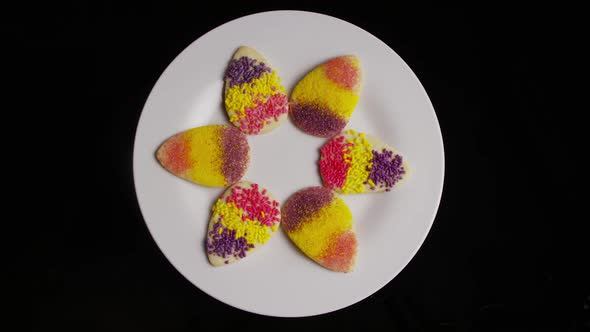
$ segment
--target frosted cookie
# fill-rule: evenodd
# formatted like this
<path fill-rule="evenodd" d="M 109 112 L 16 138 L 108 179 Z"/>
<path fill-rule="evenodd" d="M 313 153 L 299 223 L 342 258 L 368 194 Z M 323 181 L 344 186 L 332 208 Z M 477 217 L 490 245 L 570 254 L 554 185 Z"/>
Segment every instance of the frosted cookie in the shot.
<path fill-rule="evenodd" d="M 291 94 L 290 114 L 295 125 L 308 134 L 321 137 L 331 137 L 339 133 L 347 124 L 358 102 L 362 77 L 359 58 L 352 56 L 341 56 L 330 60 L 318 66 L 297 83 Z"/>
<path fill-rule="evenodd" d="M 206 250 L 210 263 L 215 266 L 233 263 L 249 255 L 256 249 L 262 246 L 278 228 L 281 218 L 280 205 L 273 195 L 257 184 L 248 182 L 239 182 L 228 188 L 216 202 L 212 210 L 212 215 L 209 223 L 206 242 Z"/>
<path fill-rule="evenodd" d="M 235 183 L 241 179 L 246 171 L 250 160 L 248 142 L 245 135 L 235 128 L 227 125 L 209 125 L 188 130 L 171 137 L 163 143 L 157 151 L 156 156 L 161 165 L 173 174 L 188 180 L 202 185 L 214 187 L 222 187 Z"/>
<path fill-rule="evenodd" d="M 402 156 L 392 148 L 374 136 L 368 135 L 351 130 L 347 130 L 329 140 L 320 150 L 320 156 L 319 167 L 324 186 L 344 194 L 355 193 L 389 191 L 407 177 L 408 167 Z"/>
<path fill-rule="evenodd" d="M 339 272 L 349 272 L 353 269 L 357 254 L 357 241 L 353 226 L 353 218 L 351 212 L 342 199 L 327 188 L 321 187 L 311 187 L 299 191 L 292 195 L 284 204 L 282 208 L 282 219 L 281 226 L 296 246 L 305 254 L 319 264 L 328 269 Z"/>
<path fill-rule="evenodd" d="M 277 127 L 287 118 L 288 110 L 288 100 L 285 89 L 280 83 L 280 78 L 263 56 L 254 49 L 242 46 L 235 53 L 229 64 L 225 77 L 224 100 L 225 107 L 230 121 L 244 133 L 250 135 L 263 134 Z"/>

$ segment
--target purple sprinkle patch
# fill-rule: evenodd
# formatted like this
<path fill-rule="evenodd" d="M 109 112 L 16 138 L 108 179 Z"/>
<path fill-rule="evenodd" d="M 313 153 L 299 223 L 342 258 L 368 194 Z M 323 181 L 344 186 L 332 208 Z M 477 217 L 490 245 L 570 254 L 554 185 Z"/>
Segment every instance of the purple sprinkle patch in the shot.
<path fill-rule="evenodd" d="M 272 71 L 270 67 L 267 66 L 263 63 L 248 57 L 244 56 L 237 59 L 232 59 L 229 65 L 225 76 L 225 80 L 229 80 L 231 88 L 235 85 L 240 85 L 251 82 L 253 80 L 262 76 L 265 71 L 269 73 Z"/>
<path fill-rule="evenodd" d="M 380 185 L 380 188 L 385 187 L 388 192 L 397 182 L 401 180 L 406 172 L 403 166 L 403 161 L 402 156 L 398 155 L 394 156 L 392 151 L 384 149 L 380 152 L 373 150 L 372 168 L 369 177 L 374 183 Z"/>
<path fill-rule="evenodd" d="M 247 137 L 238 129 L 234 127 L 224 127 L 221 134 L 222 138 L 223 154 L 222 172 L 228 184 L 234 183 L 240 180 L 246 171 L 249 160 L 249 147 Z"/>
<path fill-rule="evenodd" d="M 329 111 L 310 104 L 302 104 L 292 103 L 290 110 L 291 117 L 295 125 L 303 131 L 307 133 L 315 136 L 329 138 L 341 132 L 346 125 L 346 121 L 330 113 Z"/>
<path fill-rule="evenodd" d="M 233 255 L 236 258 L 244 258 L 246 255 L 246 251 L 247 251 L 255 246 L 247 243 L 245 237 L 235 238 L 235 230 L 230 230 L 223 227 L 220 221 L 218 221 L 213 226 L 207 239 L 206 248 L 208 254 L 214 254 L 223 258 Z M 221 233 L 219 233 L 219 229 L 223 229 Z"/>
<path fill-rule="evenodd" d="M 323 187 L 310 187 L 299 191 L 292 195 L 282 207 L 281 212 L 281 224 L 285 230 L 290 231 L 296 228 L 305 217 L 312 215 L 331 202 L 333 198 L 333 194 L 330 189 Z"/>

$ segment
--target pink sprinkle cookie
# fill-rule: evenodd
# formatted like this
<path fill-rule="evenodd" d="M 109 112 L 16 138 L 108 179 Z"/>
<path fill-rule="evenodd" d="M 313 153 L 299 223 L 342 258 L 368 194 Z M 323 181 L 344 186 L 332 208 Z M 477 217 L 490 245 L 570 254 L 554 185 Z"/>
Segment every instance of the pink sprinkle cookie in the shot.
<path fill-rule="evenodd" d="M 376 137 L 352 130 L 348 130 L 330 139 L 320 150 L 321 156 L 319 162 L 320 173 L 325 186 L 343 194 L 370 192 L 376 192 L 389 191 L 407 177 L 408 171 L 408 166 L 404 158 L 399 153 Z"/>
<path fill-rule="evenodd" d="M 212 214 L 208 228 L 206 244 L 208 258 L 213 267 L 232 263 L 246 257 L 266 243 L 279 226 L 281 218 L 279 201 L 266 189 L 255 183 L 243 181 L 235 184 L 227 189 L 224 193 L 215 203 L 212 209 Z"/>
<path fill-rule="evenodd" d="M 277 128 L 287 118 L 288 108 L 288 101 L 285 89 L 280 82 L 280 78 L 277 73 L 263 56 L 255 50 L 249 47 L 242 46 L 235 53 L 228 67 L 225 78 L 224 102 L 227 113 L 231 122 L 245 134 L 250 135 L 263 134 Z"/>

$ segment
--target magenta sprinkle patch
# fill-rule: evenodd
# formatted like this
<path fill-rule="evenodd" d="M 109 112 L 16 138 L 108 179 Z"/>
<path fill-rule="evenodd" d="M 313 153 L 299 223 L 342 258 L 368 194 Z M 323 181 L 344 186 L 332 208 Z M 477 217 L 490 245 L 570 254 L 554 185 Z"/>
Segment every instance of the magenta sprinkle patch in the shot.
<path fill-rule="evenodd" d="M 246 116 L 237 120 L 240 125 L 240 130 L 247 134 L 258 134 L 264 127 L 269 119 L 273 119 L 274 121 L 278 121 L 281 115 L 288 112 L 288 103 L 287 96 L 281 92 L 273 95 L 266 100 L 255 100 L 256 107 L 246 107 L 245 112 Z"/>
<path fill-rule="evenodd" d="M 276 223 L 280 222 L 280 217 L 279 202 L 270 199 L 266 194 L 266 188 L 260 193 L 258 184 L 253 183 L 251 189 L 236 186 L 231 189 L 231 195 L 226 198 L 226 202 L 235 204 L 239 209 L 243 211 L 242 220 L 246 222 L 246 219 L 257 220 L 263 225 L 268 226 L 272 226 Z"/>
<path fill-rule="evenodd" d="M 346 121 L 337 117 L 325 110 L 320 109 L 314 105 L 306 104 L 292 104 L 291 106 L 290 113 L 294 123 L 303 131 L 312 135 L 326 138 L 331 137 L 339 133 L 346 125 Z"/>
<path fill-rule="evenodd" d="M 319 162 L 320 168 L 320 174 L 326 187 L 333 189 L 342 188 L 345 183 L 348 170 L 350 167 L 350 163 L 345 160 L 345 152 L 354 145 L 345 141 L 345 136 L 341 135 L 330 139 L 321 149 L 320 147 L 321 158 Z"/>

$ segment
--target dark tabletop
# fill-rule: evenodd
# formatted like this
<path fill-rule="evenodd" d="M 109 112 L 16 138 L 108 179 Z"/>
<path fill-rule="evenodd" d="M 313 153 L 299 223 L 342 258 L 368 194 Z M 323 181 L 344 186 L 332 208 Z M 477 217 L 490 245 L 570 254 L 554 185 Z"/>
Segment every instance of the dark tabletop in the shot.
<path fill-rule="evenodd" d="M 581 253 L 577 242 L 561 242 L 562 230 L 574 216 L 566 209 L 559 208 L 575 198 L 572 191 L 553 192 L 575 178 L 575 161 L 562 150 L 567 126 L 556 114 L 562 111 L 546 107 L 551 94 L 549 76 L 560 69 L 551 63 L 560 37 L 551 30 L 551 9 L 476 8 L 392 5 L 392 9 L 375 6 L 355 7 L 336 2 L 284 8 L 317 11 L 349 21 L 380 38 L 404 59 L 422 82 L 436 110 L 444 139 L 446 163 L 445 183 L 440 208 L 430 233 L 416 256 L 394 280 L 369 298 L 337 312 L 300 319 L 269 318 L 234 309 L 202 293 L 173 268 L 152 240 L 139 210 L 133 186 L 132 155 L 136 125 L 149 92 L 163 70 L 188 45 L 214 27 L 244 15 L 281 7 L 250 2 L 221 9 L 205 8 L 197 1 L 177 5 L 162 1 L 156 4 L 110 4 L 73 2 L 68 5 L 29 8 L 28 22 L 12 22 L 8 30 L 23 52 L 19 57 L 30 72 L 23 83 L 39 92 L 21 101 L 28 106 L 35 102 L 33 118 L 42 130 L 29 132 L 42 147 L 35 155 L 35 174 L 41 176 L 37 185 L 49 190 L 43 199 L 51 202 L 46 218 L 34 224 L 34 264 L 28 264 L 23 273 L 36 276 L 29 286 L 32 292 L 26 323 L 35 331 L 71 329 L 79 331 L 198 331 L 217 326 L 236 328 L 265 326 L 300 330 L 315 323 L 323 326 L 378 327 L 393 331 L 578 331 L 589 327 L 590 277 L 577 259 L 573 265 L 572 252 Z"/>

